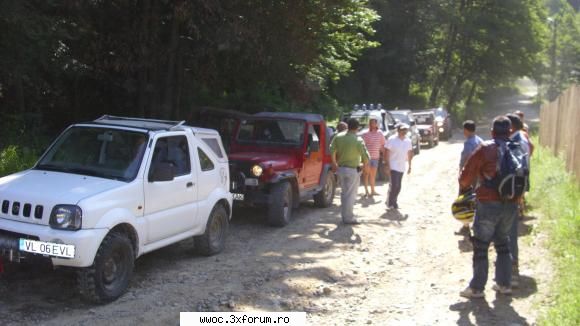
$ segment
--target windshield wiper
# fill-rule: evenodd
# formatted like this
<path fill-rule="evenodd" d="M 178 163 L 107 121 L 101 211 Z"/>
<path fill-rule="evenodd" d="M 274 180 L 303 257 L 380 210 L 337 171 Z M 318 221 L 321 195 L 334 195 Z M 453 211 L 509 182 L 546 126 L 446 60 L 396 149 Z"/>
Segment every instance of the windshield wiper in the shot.
<path fill-rule="evenodd" d="M 87 169 L 79 168 L 72 168 L 67 171 L 68 172 L 85 175 L 97 177 L 109 179 L 112 179 L 120 181 L 125 181 L 127 180 L 123 177 L 116 175 L 110 174 L 100 173 L 96 171 Z"/>
<path fill-rule="evenodd" d="M 36 166 L 35 169 L 39 169 L 44 170 L 62 172 L 67 172 L 70 170 L 67 168 L 59 165 L 49 164 L 40 164 Z"/>

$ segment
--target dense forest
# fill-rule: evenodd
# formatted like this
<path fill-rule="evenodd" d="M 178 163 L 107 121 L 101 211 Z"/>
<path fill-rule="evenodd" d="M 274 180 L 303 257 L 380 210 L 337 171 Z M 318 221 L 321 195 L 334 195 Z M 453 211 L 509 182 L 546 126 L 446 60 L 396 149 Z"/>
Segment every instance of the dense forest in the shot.
<path fill-rule="evenodd" d="M 245 1 L 211 0 L 112 0 L 108 1 L 0 0 L 0 149 L 12 144 L 35 148 L 43 136 L 51 137 L 70 122 L 93 119 L 103 114 L 179 119 L 185 119 L 201 107 L 215 107 L 251 112 L 265 110 L 319 112 L 331 119 L 355 103 L 381 103 L 388 108 L 396 106 L 414 108 L 444 105 L 459 117 L 472 115 L 488 91 L 511 84 L 517 77 L 528 76 L 544 86 L 546 96 L 552 98 L 568 85 L 580 79 L 580 0 L 249 0 Z"/>

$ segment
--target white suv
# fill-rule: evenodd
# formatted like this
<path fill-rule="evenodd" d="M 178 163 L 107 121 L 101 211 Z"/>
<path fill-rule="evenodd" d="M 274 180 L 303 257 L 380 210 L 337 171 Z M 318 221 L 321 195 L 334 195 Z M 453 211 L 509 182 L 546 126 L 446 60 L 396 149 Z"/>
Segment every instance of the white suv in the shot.
<path fill-rule="evenodd" d="M 92 122 L 72 125 L 60 135 L 31 169 L 0 178 L 0 256 L 13 262 L 19 262 L 33 255 L 49 258 L 54 266 L 66 266 L 78 268 L 79 289 L 83 297 L 95 302 L 113 301 L 125 292 L 133 271 L 135 259 L 143 254 L 193 236 L 196 250 L 204 255 L 211 255 L 222 251 L 231 214 L 232 198 L 229 188 L 228 161 L 218 131 L 186 126 L 181 122 L 104 116 Z"/>

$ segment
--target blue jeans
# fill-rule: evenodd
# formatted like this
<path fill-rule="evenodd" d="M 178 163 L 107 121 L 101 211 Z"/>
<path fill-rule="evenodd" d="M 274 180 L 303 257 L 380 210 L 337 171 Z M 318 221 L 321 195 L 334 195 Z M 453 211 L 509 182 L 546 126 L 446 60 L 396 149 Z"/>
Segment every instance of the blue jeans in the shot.
<path fill-rule="evenodd" d="M 519 255 L 518 238 L 518 233 L 519 216 L 517 216 L 518 218 L 515 218 L 512 224 L 512 226 L 510 230 L 510 252 L 512 256 L 512 259 L 514 264 L 518 262 Z"/>
<path fill-rule="evenodd" d="M 495 273 L 495 280 L 500 285 L 509 287 L 511 283 L 512 269 L 511 265 L 512 261 L 509 245 L 509 234 L 518 212 L 516 203 L 489 202 L 479 203 L 478 201 L 473 226 L 473 231 L 474 235 L 472 239 L 473 245 L 473 278 L 470 283 L 470 287 L 474 289 L 483 291 L 487 282 L 489 265 L 488 258 L 488 249 L 491 241 L 493 240 L 497 255 Z"/>
<path fill-rule="evenodd" d="M 389 190 L 388 195 L 388 200 L 387 205 L 390 206 L 398 207 L 397 199 L 401 189 L 402 180 L 404 173 L 399 171 L 391 170 L 390 173 L 391 173 Z"/>
<path fill-rule="evenodd" d="M 341 188 L 341 213 L 343 222 L 351 222 L 354 218 L 353 209 L 355 201 L 357 196 L 360 179 L 360 175 L 356 168 L 339 167 L 337 173 L 340 182 Z"/>

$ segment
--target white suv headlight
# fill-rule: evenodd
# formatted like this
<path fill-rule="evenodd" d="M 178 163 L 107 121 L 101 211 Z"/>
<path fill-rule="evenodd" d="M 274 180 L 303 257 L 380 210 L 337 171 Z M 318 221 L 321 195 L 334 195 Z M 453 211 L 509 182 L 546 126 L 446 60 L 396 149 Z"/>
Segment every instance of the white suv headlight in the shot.
<path fill-rule="evenodd" d="M 257 177 L 261 176 L 263 172 L 263 168 L 262 167 L 258 165 L 254 165 L 251 169 L 252 174 L 256 177 Z"/>
<path fill-rule="evenodd" d="M 52 228 L 56 229 L 71 230 L 80 230 L 82 223 L 82 212 L 81 208 L 75 205 L 56 205 L 53 209 L 50 216 L 49 224 Z"/>

